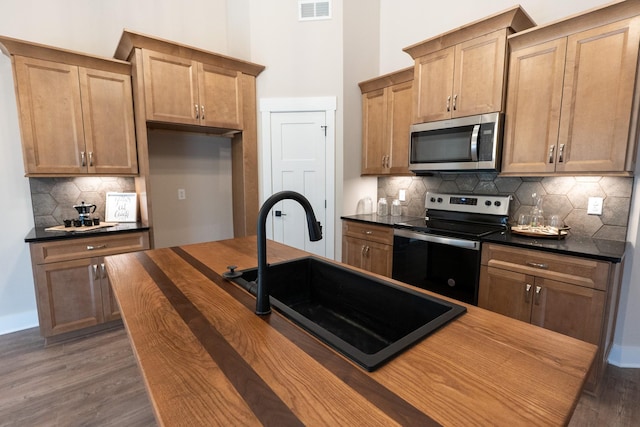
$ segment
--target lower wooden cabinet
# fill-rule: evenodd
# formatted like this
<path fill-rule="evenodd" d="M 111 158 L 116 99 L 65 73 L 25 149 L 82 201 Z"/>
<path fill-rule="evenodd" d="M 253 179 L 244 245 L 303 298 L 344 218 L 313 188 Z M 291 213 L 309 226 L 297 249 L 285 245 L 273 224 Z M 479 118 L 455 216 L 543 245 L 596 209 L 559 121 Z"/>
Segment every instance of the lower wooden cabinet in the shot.
<path fill-rule="evenodd" d="M 119 309 L 108 280 L 104 266 L 104 256 L 150 248 L 148 232 L 143 232 L 123 233 L 106 236 L 67 239 L 35 243 L 31 243 L 30 247 L 36 292 L 36 297 L 41 335 L 49 342 L 72 336 L 81 335 L 83 331 L 91 332 L 120 318 Z"/>
<path fill-rule="evenodd" d="M 391 277 L 392 271 L 393 243 L 393 229 L 389 227 L 347 220 L 343 220 L 342 262 L 384 276 Z"/>
<path fill-rule="evenodd" d="M 600 346 L 586 386 L 587 391 L 596 392 L 605 367 L 608 354 L 612 344 L 622 265 L 614 263 L 495 244 L 485 244 L 483 248 L 478 305 L 483 308 L 579 339 Z"/>

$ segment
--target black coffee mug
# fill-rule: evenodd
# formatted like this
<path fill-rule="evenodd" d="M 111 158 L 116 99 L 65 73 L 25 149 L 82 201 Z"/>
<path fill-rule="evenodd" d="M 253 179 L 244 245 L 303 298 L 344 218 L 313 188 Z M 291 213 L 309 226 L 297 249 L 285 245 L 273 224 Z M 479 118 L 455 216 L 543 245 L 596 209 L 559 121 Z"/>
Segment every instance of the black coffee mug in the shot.
<path fill-rule="evenodd" d="M 98 218 L 93 218 L 93 225 L 100 225 L 100 219 Z"/>
<path fill-rule="evenodd" d="M 66 227 L 71 227 L 72 225 L 72 220 L 68 219 L 64 219 L 66 220 L 63 220 L 65 228 Z"/>

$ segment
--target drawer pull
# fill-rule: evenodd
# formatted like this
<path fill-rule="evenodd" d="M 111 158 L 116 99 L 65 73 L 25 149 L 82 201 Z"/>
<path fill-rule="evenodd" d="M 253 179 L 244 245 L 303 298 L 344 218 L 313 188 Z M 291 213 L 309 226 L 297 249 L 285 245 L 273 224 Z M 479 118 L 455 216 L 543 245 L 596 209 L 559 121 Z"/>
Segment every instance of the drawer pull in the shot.
<path fill-rule="evenodd" d="M 364 234 L 368 235 L 372 235 L 373 233 L 372 231 L 368 230 L 367 231 L 363 231 Z"/>
<path fill-rule="evenodd" d="M 92 250 L 103 249 L 107 247 L 106 243 L 101 245 L 94 246 L 92 245 L 87 245 L 86 249 L 90 251 Z"/>
<path fill-rule="evenodd" d="M 548 269 L 548 264 L 543 263 L 527 262 L 526 261 L 526 265 L 536 268 L 543 269 Z"/>

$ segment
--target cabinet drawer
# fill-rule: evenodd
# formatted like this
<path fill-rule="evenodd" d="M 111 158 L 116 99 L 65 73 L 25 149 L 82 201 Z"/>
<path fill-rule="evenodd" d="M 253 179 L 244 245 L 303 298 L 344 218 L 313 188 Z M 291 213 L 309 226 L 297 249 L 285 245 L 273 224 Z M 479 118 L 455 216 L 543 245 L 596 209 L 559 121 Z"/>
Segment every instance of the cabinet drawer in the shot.
<path fill-rule="evenodd" d="M 482 252 L 482 264 L 490 267 L 506 269 L 512 271 L 548 279 L 555 280 L 596 289 L 606 290 L 611 263 L 603 261 L 558 254 L 536 250 L 523 249 L 505 245 L 484 244 Z"/>
<path fill-rule="evenodd" d="M 74 259 L 79 259 L 98 256 L 104 256 L 141 250 L 149 249 L 149 237 L 148 232 L 125 233 L 121 233 L 107 236 L 104 235 L 81 238 L 30 244 L 31 255 L 33 264 L 43 264 Z"/>
<path fill-rule="evenodd" d="M 389 245 L 393 245 L 393 228 L 388 226 L 374 225 L 374 224 L 351 221 L 345 220 L 347 221 L 343 221 L 343 235 Z"/>

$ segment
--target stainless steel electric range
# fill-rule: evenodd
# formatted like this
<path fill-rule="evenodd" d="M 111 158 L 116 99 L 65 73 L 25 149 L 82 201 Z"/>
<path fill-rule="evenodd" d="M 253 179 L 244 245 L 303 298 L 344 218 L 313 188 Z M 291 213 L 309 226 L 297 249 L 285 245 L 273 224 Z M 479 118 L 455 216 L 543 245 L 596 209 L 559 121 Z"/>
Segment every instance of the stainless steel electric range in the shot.
<path fill-rule="evenodd" d="M 507 230 L 510 196 L 448 194 L 427 192 L 425 203 L 425 218 L 401 223 L 394 225 L 393 266 L 392 277 L 397 280 L 468 303 L 477 305 L 482 237 L 491 233 Z"/>

